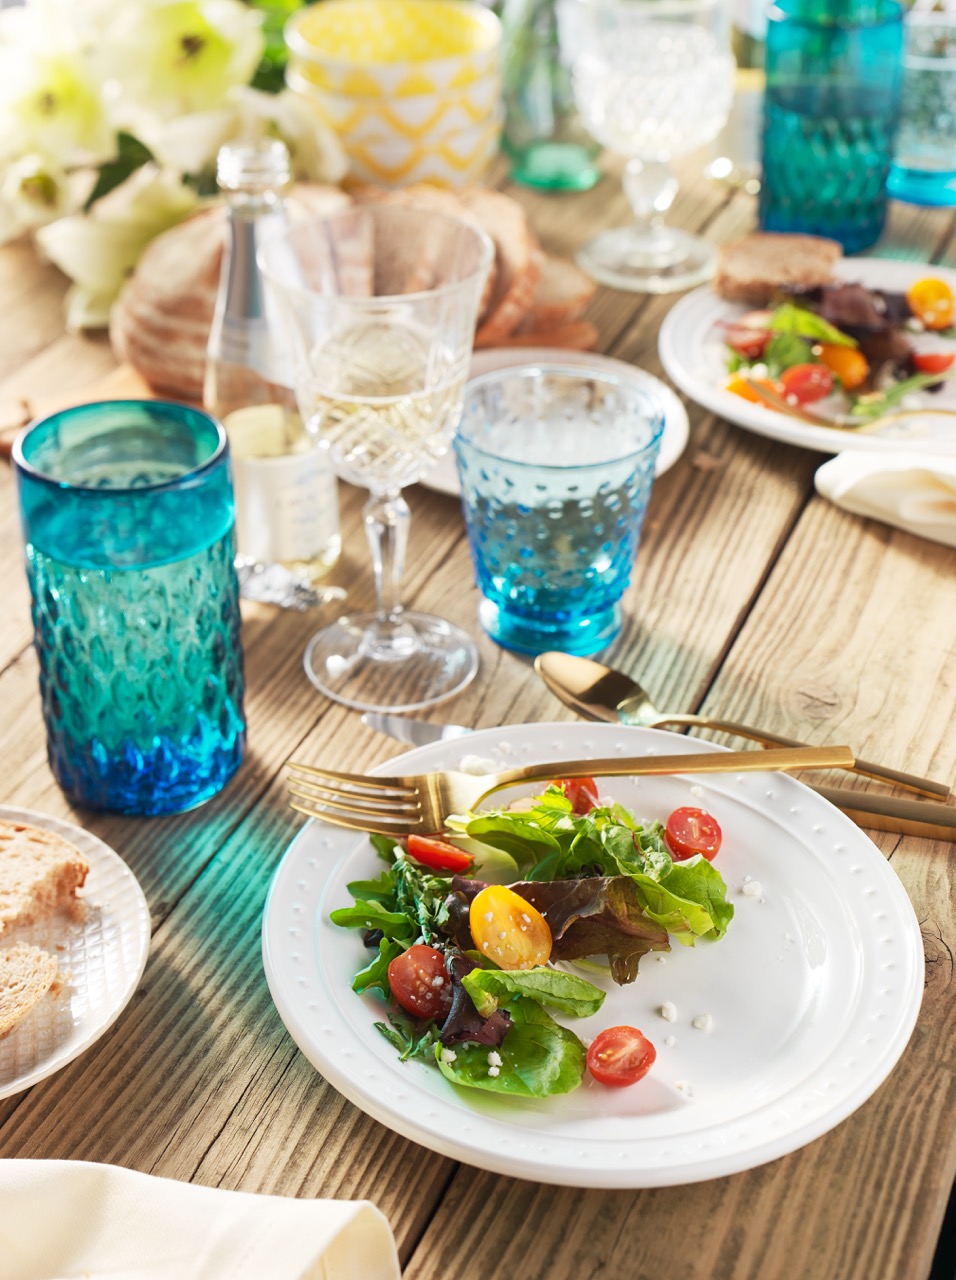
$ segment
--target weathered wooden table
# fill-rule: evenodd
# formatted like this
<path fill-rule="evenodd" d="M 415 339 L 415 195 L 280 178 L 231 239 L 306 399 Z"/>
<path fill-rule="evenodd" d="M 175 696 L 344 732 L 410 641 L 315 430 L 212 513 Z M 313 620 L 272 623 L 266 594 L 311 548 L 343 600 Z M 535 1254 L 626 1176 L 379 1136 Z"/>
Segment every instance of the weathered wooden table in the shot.
<path fill-rule="evenodd" d="M 791 1155 L 737 1176 L 671 1189 L 609 1191 L 566 1189 L 496 1176 L 427 1152 L 364 1116 L 323 1080 L 294 1046 L 269 998 L 260 955 L 260 925 L 268 882 L 302 820 L 285 805 L 282 766 L 289 755 L 320 760 L 333 744 L 337 764 L 368 769 L 401 749 L 314 693 L 300 662 L 317 617 L 253 606 L 244 611 L 249 749 L 240 773 L 224 793 L 194 813 L 150 821 L 70 810 L 47 767 L 19 532 L 9 466 L 0 466 L 0 800 L 78 821 L 122 853 L 145 889 L 152 913 L 152 947 L 142 986 L 115 1025 L 79 1059 L 27 1092 L 0 1102 L 0 1156 L 96 1159 L 203 1184 L 304 1197 L 372 1198 L 392 1223 L 409 1280 L 586 1277 L 922 1280 L 929 1275 L 956 1169 L 956 1020 L 953 1016 L 956 848 L 940 842 L 873 834 L 912 898 L 925 940 L 926 990 L 916 1030 L 900 1062 L 874 1096 L 839 1127 Z M 812 480 L 823 457 L 750 434 L 690 406 L 691 442 L 679 462 L 655 484 L 622 634 L 604 658 L 639 675 L 662 705 L 748 720 L 812 742 L 849 741 L 865 756 L 938 778 L 956 779 L 956 552 L 843 512 L 815 496 Z M 115 367 L 105 338 L 67 336 L 62 323 L 63 280 L 20 242 L 0 251 L 0 401 L 68 401 Z M 406 601 L 443 614 L 477 634 L 476 595 L 456 499 L 415 488 Z M 479 635 L 482 669 L 469 690 L 432 716 L 482 726 L 572 718 L 533 675 L 530 663 Z M 609 175 L 591 193 L 556 197 L 521 192 L 545 247 L 569 255 L 589 229 L 625 220 L 620 184 Z M 657 373 L 657 329 L 673 301 L 602 290 L 590 309 L 607 352 Z M 955 214 L 896 206 L 877 254 L 956 264 Z M 753 225 L 753 200 L 701 180 L 686 185 L 675 209 L 676 220 L 722 241 Z M 342 489 L 344 553 L 333 574 L 360 608 L 372 597 L 357 491 Z"/>

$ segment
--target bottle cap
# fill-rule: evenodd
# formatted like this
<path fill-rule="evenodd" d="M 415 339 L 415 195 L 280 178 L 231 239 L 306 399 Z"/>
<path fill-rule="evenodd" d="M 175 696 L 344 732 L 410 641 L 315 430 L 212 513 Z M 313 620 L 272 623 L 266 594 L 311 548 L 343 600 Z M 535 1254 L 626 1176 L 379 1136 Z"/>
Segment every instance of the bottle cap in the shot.
<path fill-rule="evenodd" d="M 220 188 L 227 190 L 258 191 L 287 185 L 291 178 L 290 155 L 287 146 L 277 139 L 260 138 L 252 140 L 237 140 L 225 144 L 220 148 L 217 158 L 217 182 Z"/>

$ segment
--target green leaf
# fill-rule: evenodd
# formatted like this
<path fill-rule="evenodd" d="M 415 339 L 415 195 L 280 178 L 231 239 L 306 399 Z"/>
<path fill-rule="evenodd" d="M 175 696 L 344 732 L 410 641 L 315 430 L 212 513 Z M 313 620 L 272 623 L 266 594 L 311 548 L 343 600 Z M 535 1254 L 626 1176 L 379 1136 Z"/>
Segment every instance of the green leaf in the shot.
<path fill-rule="evenodd" d="M 389 1026 L 381 1022 L 374 1023 L 375 1028 L 399 1051 L 400 1060 L 404 1062 L 413 1057 L 421 1057 L 427 1060 L 431 1060 L 438 1042 L 439 1030 L 433 1021 L 423 1024 L 402 1015 L 389 1013 Z"/>
<path fill-rule="evenodd" d="M 916 374 L 890 386 L 883 390 L 862 395 L 854 400 L 850 413 L 853 418 L 859 419 L 860 423 L 878 418 L 895 408 L 910 394 L 937 384 L 956 374 L 955 369 L 938 374 Z"/>
<path fill-rule="evenodd" d="M 352 990 L 360 993 L 374 989 L 380 990 L 385 997 L 389 999 L 391 992 L 387 974 L 389 963 L 406 949 L 405 945 L 385 937 L 380 940 L 378 953 L 372 961 L 355 975 L 352 984 Z"/>
<path fill-rule="evenodd" d="M 345 928 L 380 929 L 386 937 L 404 939 L 414 936 L 416 931 L 407 914 L 403 912 L 389 911 L 382 903 L 357 900 L 353 906 L 335 910 L 330 913 L 332 923 Z"/>
<path fill-rule="evenodd" d="M 526 970 L 508 971 L 493 969 L 475 969 L 462 979 L 463 985 L 482 1016 L 489 1017 L 503 1001 L 513 996 L 523 996 L 573 1016 L 586 1017 L 596 1013 L 604 1003 L 605 993 L 585 979 L 542 966 Z"/>
<path fill-rule="evenodd" d="M 583 1080 L 586 1063 L 586 1049 L 575 1033 L 561 1026 L 535 1001 L 519 996 L 507 1005 L 514 1022 L 498 1050 L 471 1043 L 454 1046 L 454 1061 L 446 1061 L 441 1045 L 435 1047 L 435 1058 L 443 1075 L 453 1083 L 506 1095 L 542 1098 L 569 1092 L 578 1087 Z M 489 1061 L 490 1053 L 497 1053 L 501 1060 L 497 1075 L 489 1073 L 494 1061 Z"/>
<path fill-rule="evenodd" d="M 781 333 L 772 337 L 768 343 L 764 353 L 764 358 L 770 378 L 777 378 L 784 370 L 796 365 L 814 362 L 810 341 L 793 333 Z"/>
<path fill-rule="evenodd" d="M 141 142 L 131 134 L 121 131 L 117 135 L 117 154 L 116 158 L 101 165 L 96 182 L 83 207 L 85 212 L 89 212 L 94 203 L 124 182 L 133 172 L 154 159 L 152 152 Z"/>
<path fill-rule="evenodd" d="M 767 326 L 774 334 L 794 334 L 812 341 L 857 348 L 858 343 L 817 314 L 792 303 L 785 303 L 772 310 Z"/>

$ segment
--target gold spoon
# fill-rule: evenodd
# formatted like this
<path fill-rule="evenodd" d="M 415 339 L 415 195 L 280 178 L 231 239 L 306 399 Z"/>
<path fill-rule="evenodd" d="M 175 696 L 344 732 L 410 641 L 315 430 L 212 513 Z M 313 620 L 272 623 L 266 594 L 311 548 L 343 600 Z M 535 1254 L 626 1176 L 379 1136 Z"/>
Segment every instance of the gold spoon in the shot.
<path fill-rule="evenodd" d="M 706 728 L 746 738 L 768 746 L 800 747 L 804 744 L 796 740 L 737 723 L 692 713 L 672 713 L 659 710 L 641 685 L 623 673 L 593 660 L 555 651 L 539 654 L 534 664 L 537 673 L 552 692 L 563 702 L 587 718 L 650 728 L 668 725 Z M 951 789 L 946 785 L 880 765 L 857 759 L 852 772 L 936 798 L 947 798 Z"/>

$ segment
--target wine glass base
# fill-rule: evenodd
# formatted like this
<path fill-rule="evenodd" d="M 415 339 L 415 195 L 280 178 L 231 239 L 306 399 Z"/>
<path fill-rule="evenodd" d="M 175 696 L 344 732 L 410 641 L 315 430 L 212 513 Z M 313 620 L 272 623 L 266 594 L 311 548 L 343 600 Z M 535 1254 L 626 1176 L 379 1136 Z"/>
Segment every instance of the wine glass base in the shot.
<path fill-rule="evenodd" d="M 304 654 L 305 673 L 318 690 L 336 702 L 360 711 L 413 712 L 443 702 L 466 688 L 478 670 L 478 653 L 474 641 L 464 631 L 434 615 L 405 611 L 397 624 L 383 624 L 374 613 L 347 615 L 312 637 Z"/>
<path fill-rule="evenodd" d="M 703 238 L 669 227 L 650 234 L 633 227 L 622 227 L 602 233 L 584 245 L 577 255 L 577 263 L 598 282 L 623 290 L 660 294 L 682 290 L 711 278 L 715 271 L 717 255 L 716 248 Z"/>

